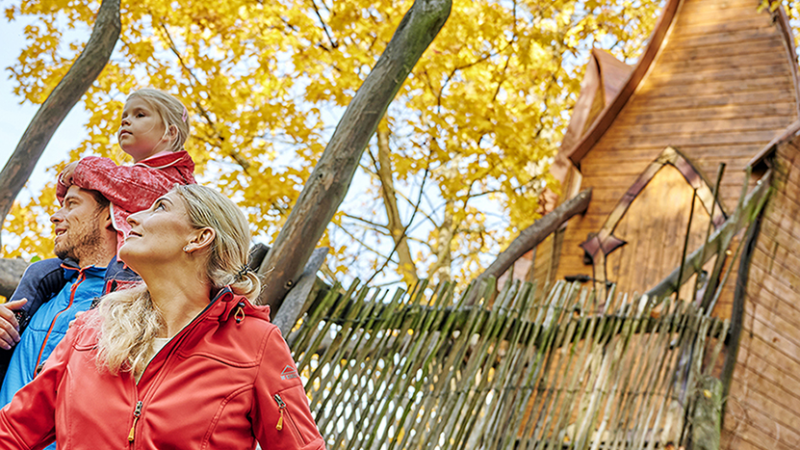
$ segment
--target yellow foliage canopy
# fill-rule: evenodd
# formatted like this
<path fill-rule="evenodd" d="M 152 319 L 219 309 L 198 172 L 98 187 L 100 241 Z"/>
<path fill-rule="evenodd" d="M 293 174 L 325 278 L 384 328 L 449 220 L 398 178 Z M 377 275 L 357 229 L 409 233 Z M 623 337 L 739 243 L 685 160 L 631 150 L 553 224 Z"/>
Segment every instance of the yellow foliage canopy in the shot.
<path fill-rule="evenodd" d="M 398 234 L 386 226 L 390 210 L 382 193 L 390 184 L 410 246 L 411 263 L 393 256 L 389 268 L 409 270 L 421 276 L 470 278 L 487 263 L 486 255 L 499 252 L 516 233 L 537 219 L 544 188 L 558 189 L 547 172 L 577 94 L 587 51 L 593 46 L 609 49 L 623 60 L 635 58 L 656 22 L 661 2 L 650 0 L 479 0 L 454 3 L 449 20 L 404 84 L 379 130 L 390 134 L 391 180 L 379 178 L 375 143 L 366 151 L 352 191 L 321 242 L 334 248 L 326 270 L 366 277 L 387 258 Z M 199 179 L 222 190 L 248 212 L 254 231 L 268 241 L 275 237 L 343 111 L 392 36 L 412 1 L 364 0 L 288 0 L 265 2 L 238 0 L 143 1 L 122 3 L 122 35 L 110 62 L 82 100 L 89 117 L 85 125 L 85 138 L 55 169 L 85 155 L 102 155 L 125 163 L 125 157 L 113 140 L 126 94 L 146 85 L 166 90 L 182 98 L 191 113 L 193 129 L 187 148 L 197 163 Z M 59 0 L 24 0 L 4 10 L 8 21 L 21 17 L 36 20 L 25 30 L 27 45 L 11 68 L 16 94 L 29 103 L 41 104 L 78 55 L 84 43 L 64 41 L 67 29 L 90 30 L 100 3 Z M 48 183 L 38 198 L 15 206 L 4 227 L 6 256 L 49 255 L 51 243 L 46 218 L 53 209 L 53 185 Z"/>

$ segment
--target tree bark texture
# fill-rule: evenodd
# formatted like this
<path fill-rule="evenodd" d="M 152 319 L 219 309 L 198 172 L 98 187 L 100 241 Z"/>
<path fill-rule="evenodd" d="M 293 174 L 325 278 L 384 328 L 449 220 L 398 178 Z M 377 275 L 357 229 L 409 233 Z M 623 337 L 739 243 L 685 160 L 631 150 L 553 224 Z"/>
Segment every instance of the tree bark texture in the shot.
<path fill-rule="evenodd" d="M 259 270 L 264 286 L 257 303 L 270 305 L 277 313 L 285 296 L 297 281 L 306 263 L 348 190 L 361 157 L 386 110 L 417 61 L 433 40 L 449 16 L 451 0 L 416 0 L 402 20 L 387 47 L 345 111 L 330 141 L 313 171 L 267 257 Z"/>
<path fill-rule="evenodd" d="M 377 171 L 382 187 L 382 196 L 384 200 L 388 223 L 388 229 L 395 243 L 399 264 L 399 270 L 409 291 L 417 283 L 418 279 L 414 262 L 408 244 L 405 227 L 401 220 L 397 203 L 396 193 L 394 188 L 392 167 L 390 158 L 389 131 L 380 131 L 376 132 L 378 144 L 378 166 Z"/>
<path fill-rule="evenodd" d="M 522 231 L 485 271 L 478 276 L 475 281 L 475 286 L 480 287 L 483 280 L 489 277 L 497 278 L 507 271 L 516 260 L 539 244 L 548 236 L 556 231 L 558 227 L 577 214 L 585 212 L 590 202 L 592 195 L 592 189 L 586 189 L 571 199 L 563 203 Z M 467 304 L 472 304 L 478 300 L 477 295 L 472 295 L 467 300 Z M 481 289 L 476 289 L 472 291 L 477 294 Z"/>
<path fill-rule="evenodd" d="M 9 298 L 13 293 L 18 285 L 21 278 L 25 270 L 29 264 L 21 259 L 0 259 L 0 295 Z"/>
<path fill-rule="evenodd" d="M 63 120 L 99 75 L 107 63 L 118 40 L 121 28 L 120 13 L 120 0 L 104 0 L 99 9 L 95 25 L 87 45 L 64 77 L 49 95 L 37 112 L 19 142 L 14 152 L 0 174 L 0 229 L 11 208 L 14 200 L 30 176 L 49 141 Z"/>

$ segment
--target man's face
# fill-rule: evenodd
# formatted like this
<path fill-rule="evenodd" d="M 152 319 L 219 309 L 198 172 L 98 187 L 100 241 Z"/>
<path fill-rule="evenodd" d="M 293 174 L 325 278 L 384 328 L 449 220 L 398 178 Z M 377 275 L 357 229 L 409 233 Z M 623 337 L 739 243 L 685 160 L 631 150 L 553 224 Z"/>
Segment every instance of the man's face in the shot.
<path fill-rule="evenodd" d="M 103 232 L 106 226 L 109 211 L 107 207 L 101 207 L 95 199 L 91 192 L 73 185 L 68 190 L 61 208 L 49 219 L 55 226 L 54 252 L 61 259 L 69 257 L 81 264 L 81 259 L 100 252 L 103 244 Z"/>

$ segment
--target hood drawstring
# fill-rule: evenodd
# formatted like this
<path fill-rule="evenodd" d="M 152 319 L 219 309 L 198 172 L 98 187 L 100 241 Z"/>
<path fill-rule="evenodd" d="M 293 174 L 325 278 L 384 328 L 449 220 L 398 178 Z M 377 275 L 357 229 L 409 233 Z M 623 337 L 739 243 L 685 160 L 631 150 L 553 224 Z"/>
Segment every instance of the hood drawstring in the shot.
<path fill-rule="evenodd" d="M 237 308 L 234 316 L 237 323 L 241 323 L 244 320 L 245 316 L 244 309 L 245 303 L 242 301 L 240 301 L 237 306 Z"/>

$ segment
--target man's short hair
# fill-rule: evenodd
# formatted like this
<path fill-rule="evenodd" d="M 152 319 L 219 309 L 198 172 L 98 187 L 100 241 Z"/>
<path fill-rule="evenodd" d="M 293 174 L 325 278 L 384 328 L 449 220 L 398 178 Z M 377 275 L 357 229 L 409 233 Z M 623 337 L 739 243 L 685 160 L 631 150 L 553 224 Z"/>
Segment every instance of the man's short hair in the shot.
<path fill-rule="evenodd" d="M 99 192 L 99 191 L 87 189 L 83 189 L 87 192 L 92 195 L 92 196 L 98 205 L 97 210 L 104 209 L 110 205 L 110 201 Z"/>

